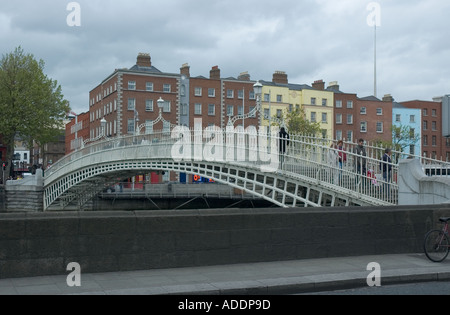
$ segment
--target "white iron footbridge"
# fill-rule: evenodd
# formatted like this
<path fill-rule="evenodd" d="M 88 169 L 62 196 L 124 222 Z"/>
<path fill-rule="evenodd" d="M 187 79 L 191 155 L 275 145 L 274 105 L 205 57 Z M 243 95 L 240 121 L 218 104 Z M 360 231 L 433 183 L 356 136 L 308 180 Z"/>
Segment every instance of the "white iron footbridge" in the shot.
<path fill-rule="evenodd" d="M 278 138 L 278 133 L 256 132 L 256 128 L 245 131 L 212 129 L 202 132 L 185 128 L 176 128 L 170 132 L 155 132 L 151 134 L 111 138 L 94 143 L 66 156 L 44 172 L 44 210 L 63 209 L 74 206 L 81 211 L 86 203 L 108 186 L 133 176 L 158 171 L 181 173 L 197 175 L 211 179 L 218 183 L 229 185 L 257 197 L 263 198 L 280 207 L 308 207 L 366 205 L 392 205 L 397 203 L 398 187 L 396 181 L 398 169 L 397 164 L 389 164 L 392 170 L 390 178 L 384 181 L 380 172 L 380 152 L 373 150 L 363 157 L 353 153 L 353 144 L 346 144 L 343 152 L 331 146 L 331 141 L 303 136 L 291 136 L 285 153 L 280 153 L 279 147 L 285 140 Z M 360 162 L 365 163 L 367 172 L 360 175 L 356 166 Z M 337 160 L 340 153 L 345 155 L 345 161 L 340 165 Z"/>

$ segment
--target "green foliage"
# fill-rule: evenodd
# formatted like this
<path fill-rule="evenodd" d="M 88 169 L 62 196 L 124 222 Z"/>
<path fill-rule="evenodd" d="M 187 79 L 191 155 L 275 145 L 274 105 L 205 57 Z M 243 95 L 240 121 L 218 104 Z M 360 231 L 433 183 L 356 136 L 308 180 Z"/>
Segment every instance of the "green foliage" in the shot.
<path fill-rule="evenodd" d="M 321 128 L 319 122 L 313 123 L 306 119 L 306 116 L 303 108 L 297 109 L 289 113 L 285 114 L 284 120 L 286 121 L 286 125 L 288 129 L 291 134 L 312 135 L 321 134 Z"/>
<path fill-rule="evenodd" d="M 60 134 L 63 127 L 63 120 L 70 109 L 68 101 L 63 98 L 62 91 L 57 82 L 47 77 L 44 73 L 44 60 L 37 61 L 32 54 L 25 54 L 22 48 L 18 47 L 11 53 L 4 55 L 0 61 L 0 131 L 8 148 L 8 159 L 13 155 L 14 136 L 19 135 L 31 147 L 33 140 L 42 145 L 52 141 Z"/>

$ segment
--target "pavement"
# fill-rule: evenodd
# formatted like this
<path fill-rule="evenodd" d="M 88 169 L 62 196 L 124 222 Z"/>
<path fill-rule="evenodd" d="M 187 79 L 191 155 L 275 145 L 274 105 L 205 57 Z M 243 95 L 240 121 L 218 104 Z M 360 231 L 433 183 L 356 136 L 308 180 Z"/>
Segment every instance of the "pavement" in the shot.
<path fill-rule="evenodd" d="M 311 259 L 270 262 L 248 263 L 229 265 L 114 272 L 108 273 L 80 274 L 80 286 L 70 287 L 67 283 L 70 272 L 65 275 L 7 279 L 0 279 L 0 295 L 285 295 L 307 293 L 368 286 L 368 278 L 373 282 L 378 274 L 381 285 L 428 281 L 450 281 L 450 258 L 440 263 L 430 262 L 423 253 L 412 254 L 379 255 L 333 258 Z M 381 269 L 372 269 L 368 264 L 373 262 L 378 263 Z"/>

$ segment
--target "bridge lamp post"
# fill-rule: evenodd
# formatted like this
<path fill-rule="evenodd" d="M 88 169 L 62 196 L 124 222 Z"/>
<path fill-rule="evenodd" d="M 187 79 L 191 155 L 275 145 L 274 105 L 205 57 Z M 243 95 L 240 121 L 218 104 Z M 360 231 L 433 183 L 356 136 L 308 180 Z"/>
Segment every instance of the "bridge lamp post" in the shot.
<path fill-rule="evenodd" d="M 100 122 L 101 122 L 101 127 L 102 131 L 101 133 L 103 137 L 106 137 L 106 126 L 107 122 L 105 118 L 103 117 Z"/>

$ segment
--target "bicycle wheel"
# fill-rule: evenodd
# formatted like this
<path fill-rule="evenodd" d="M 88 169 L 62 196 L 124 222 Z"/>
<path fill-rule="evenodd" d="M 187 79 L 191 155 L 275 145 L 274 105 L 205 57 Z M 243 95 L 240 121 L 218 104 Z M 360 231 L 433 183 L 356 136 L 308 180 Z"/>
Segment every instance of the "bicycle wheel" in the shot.
<path fill-rule="evenodd" d="M 444 234 L 442 230 L 431 230 L 426 234 L 424 242 L 424 251 L 426 255 L 431 261 L 436 262 L 440 262 L 444 260 L 447 256 L 449 252 L 449 240 L 448 235 Z"/>

